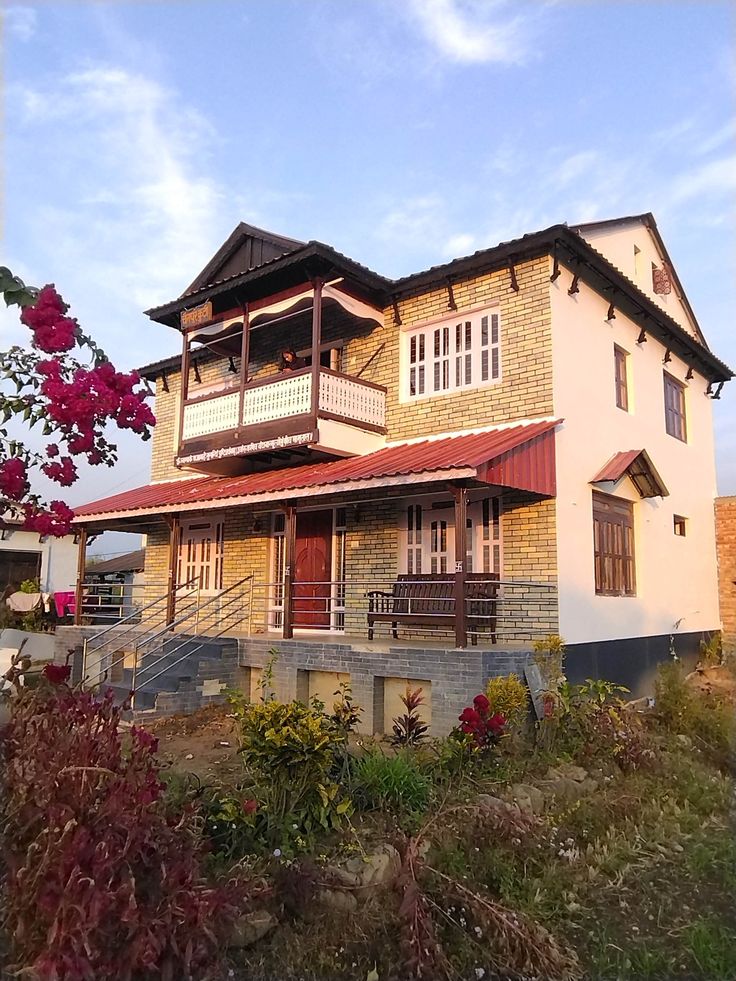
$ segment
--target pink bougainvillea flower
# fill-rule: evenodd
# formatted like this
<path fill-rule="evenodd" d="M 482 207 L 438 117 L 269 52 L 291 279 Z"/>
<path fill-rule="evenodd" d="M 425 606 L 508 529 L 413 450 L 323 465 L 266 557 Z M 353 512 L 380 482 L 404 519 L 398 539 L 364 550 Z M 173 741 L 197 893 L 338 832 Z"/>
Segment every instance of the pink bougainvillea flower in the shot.
<path fill-rule="evenodd" d="M 78 475 L 76 466 L 70 457 L 63 457 L 57 462 L 52 462 L 46 463 L 41 466 L 41 470 L 51 479 L 64 486 L 71 486 L 76 480 Z"/>
<path fill-rule="evenodd" d="M 25 462 L 17 457 L 12 457 L 0 463 L 0 494 L 13 501 L 18 501 L 24 496 L 28 489 L 27 470 Z"/>
<path fill-rule="evenodd" d="M 71 665 L 47 664 L 44 668 L 42 673 L 47 680 L 53 684 L 57 685 L 66 683 L 69 679 L 71 674 Z"/>
<path fill-rule="evenodd" d="M 76 346 L 78 327 L 76 321 L 65 316 L 68 307 L 52 285 L 47 285 L 40 291 L 35 303 L 25 308 L 21 314 L 20 320 L 33 331 L 33 345 L 47 353 L 57 353 L 67 351 Z"/>
<path fill-rule="evenodd" d="M 41 510 L 28 506 L 25 511 L 24 529 L 34 531 L 43 536 L 62 537 L 71 533 L 74 513 L 64 502 L 56 500 L 51 502 L 47 510 Z"/>

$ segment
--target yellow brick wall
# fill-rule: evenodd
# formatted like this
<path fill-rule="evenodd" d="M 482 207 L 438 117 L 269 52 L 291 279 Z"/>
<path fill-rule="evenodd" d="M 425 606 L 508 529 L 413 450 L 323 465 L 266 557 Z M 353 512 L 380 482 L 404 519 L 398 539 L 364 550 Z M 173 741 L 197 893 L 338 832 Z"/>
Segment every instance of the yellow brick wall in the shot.
<path fill-rule="evenodd" d="M 715 503 L 716 525 L 716 536 L 719 582 L 719 601 L 724 651 L 736 652 L 736 497 L 719 497 Z"/>
<path fill-rule="evenodd" d="M 455 283 L 453 288 L 459 316 L 463 310 L 489 304 L 499 304 L 501 335 L 501 381 L 489 386 L 401 403 L 399 399 L 399 355 L 401 331 L 437 317 L 456 316 L 447 309 L 448 291 L 441 288 L 398 303 L 403 328 L 394 325 L 393 308 L 386 310 L 382 327 L 371 321 L 357 321 L 332 304 L 326 308 L 323 320 L 323 342 L 344 339 L 343 371 L 351 375 L 363 370 L 362 378 L 387 387 L 387 439 L 398 440 L 538 417 L 552 414 L 551 325 L 549 291 L 549 258 L 543 257 L 517 266 L 518 293 L 511 290 L 508 270 L 486 274 Z M 152 473 L 153 481 L 178 478 L 185 474 L 174 466 L 178 428 L 180 373 L 173 370 L 168 376 L 169 393 L 157 383 L 156 406 L 157 425 L 154 431 Z M 277 370 L 279 352 L 290 345 L 299 350 L 309 348 L 311 327 L 309 314 L 282 323 L 252 329 L 249 373 L 252 378 L 265 378 Z M 198 354 L 197 359 L 203 385 L 216 380 L 233 380 L 238 376 L 228 372 L 228 359 Z M 196 384 L 190 382 L 190 392 L 196 391 Z M 241 359 L 234 358 L 238 371 Z M 375 359 L 365 367 L 372 355 Z"/>

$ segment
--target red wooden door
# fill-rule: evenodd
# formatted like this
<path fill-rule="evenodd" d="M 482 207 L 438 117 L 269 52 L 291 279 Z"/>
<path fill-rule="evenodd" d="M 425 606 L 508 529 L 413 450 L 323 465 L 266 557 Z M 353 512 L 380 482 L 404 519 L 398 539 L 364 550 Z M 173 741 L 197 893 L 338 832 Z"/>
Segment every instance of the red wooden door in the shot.
<path fill-rule="evenodd" d="M 295 552 L 293 618 L 295 627 L 323 629 L 330 627 L 331 565 L 333 518 L 332 511 L 301 512 L 297 516 L 296 547 Z"/>

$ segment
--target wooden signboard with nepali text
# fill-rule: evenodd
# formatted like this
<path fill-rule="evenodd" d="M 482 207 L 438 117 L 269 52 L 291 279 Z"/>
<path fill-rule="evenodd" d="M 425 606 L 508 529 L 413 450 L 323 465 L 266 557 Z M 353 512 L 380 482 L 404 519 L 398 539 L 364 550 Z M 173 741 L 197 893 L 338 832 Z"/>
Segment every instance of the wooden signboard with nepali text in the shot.
<path fill-rule="evenodd" d="M 196 307 L 181 312 L 180 321 L 182 329 L 190 328 L 210 323 L 213 318 L 213 310 L 211 301 L 208 301 Z"/>

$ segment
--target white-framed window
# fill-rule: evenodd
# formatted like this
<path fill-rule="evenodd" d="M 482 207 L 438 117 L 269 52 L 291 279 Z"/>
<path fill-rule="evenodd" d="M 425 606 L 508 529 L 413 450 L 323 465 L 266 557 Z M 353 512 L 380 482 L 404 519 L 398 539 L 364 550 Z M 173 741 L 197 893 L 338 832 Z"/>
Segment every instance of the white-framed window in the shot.
<path fill-rule="evenodd" d="M 216 595 L 223 587 L 224 522 L 216 522 L 199 519 L 182 524 L 177 573 L 178 583 L 183 584 L 198 579 L 201 595 Z"/>
<path fill-rule="evenodd" d="M 422 503 L 410 502 L 404 505 L 400 540 L 399 572 L 411 574 L 453 574 L 455 563 L 454 507 L 441 505 L 445 502 L 432 503 L 428 498 Z M 499 496 L 492 496 L 469 504 L 467 511 L 467 539 L 466 572 L 502 573 L 501 500 Z"/>
<path fill-rule="evenodd" d="M 500 353 L 500 314 L 497 308 L 485 308 L 406 331 L 404 337 L 404 380 L 403 389 L 405 398 L 412 399 L 492 384 L 500 379 L 501 366 Z"/>

